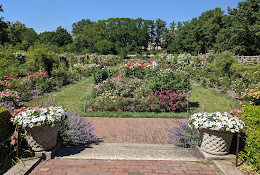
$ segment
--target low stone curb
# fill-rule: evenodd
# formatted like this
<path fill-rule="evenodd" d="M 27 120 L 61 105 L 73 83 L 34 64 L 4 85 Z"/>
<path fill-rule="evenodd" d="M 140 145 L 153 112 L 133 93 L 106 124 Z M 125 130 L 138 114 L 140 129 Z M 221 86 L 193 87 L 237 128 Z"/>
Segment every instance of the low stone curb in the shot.
<path fill-rule="evenodd" d="M 32 158 L 28 159 L 23 159 L 10 169 L 3 175 L 27 175 L 43 160 L 40 158 Z"/>
<path fill-rule="evenodd" d="M 200 147 L 196 146 L 196 149 L 200 154 L 206 161 L 217 160 L 230 160 L 234 159 L 233 160 L 235 159 L 235 155 L 231 154 L 223 155 L 214 155 L 204 152 Z"/>
<path fill-rule="evenodd" d="M 225 175 L 244 175 L 244 173 L 243 173 L 236 167 L 232 165 L 232 162 L 225 160 L 215 160 L 212 162 L 214 162 L 216 166 L 220 169 L 221 173 Z"/>

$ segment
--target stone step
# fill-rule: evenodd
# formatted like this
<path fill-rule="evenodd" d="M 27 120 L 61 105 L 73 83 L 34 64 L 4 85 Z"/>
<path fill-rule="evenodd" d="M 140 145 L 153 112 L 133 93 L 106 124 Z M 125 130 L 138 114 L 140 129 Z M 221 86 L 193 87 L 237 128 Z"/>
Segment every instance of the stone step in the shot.
<path fill-rule="evenodd" d="M 123 160 L 164 160 L 187 161 L 196 161 L 203 160 L 203 158 L 196 149 L 190 148 L 180 148 L 175 146 L 171 144 L 138 144 L 116 143 L 102 143 L 98 145 L 93 145 L 90 147 L 85 147 L 81 146 L 75 147 L 64 147 L 59 150 L 56 155 L 56 158 L 82 159 L 90 159 Z"/>

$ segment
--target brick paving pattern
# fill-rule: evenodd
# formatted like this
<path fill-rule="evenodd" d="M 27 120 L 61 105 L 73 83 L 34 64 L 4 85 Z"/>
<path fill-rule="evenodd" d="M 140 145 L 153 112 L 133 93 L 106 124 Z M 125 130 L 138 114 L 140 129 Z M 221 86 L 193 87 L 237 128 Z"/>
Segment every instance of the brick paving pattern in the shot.
<path fill-rule="evenodd" d="M 203 175 L 222 175 L 213 163 L 208 165 L 198 162 L 184 161 L 152 161 L 130 160 L 132 161 L 126 160 L 88 160 L 66 159 L 52 159 L 50 160 L 41 162 L 30 174 L 35 175 L 183 175 L 181 174 L 189 175 L 187 174 L 194 175 L 198 174 Z"/>
<path fill-rule="evenodd" d="M 100 138 L 102 138 L 104 142 L 109 143 L 148 143 L 161 144 L 170 143 L 168 137 L 168 130 L 176 126 L 172 119 L 152 118 L 111 118 L 89 117 L 87 121 L 92 121 L 95 129 L 94 134 Z M 186 121 L 186 119 L 177 119 L 181 121 Z"/>

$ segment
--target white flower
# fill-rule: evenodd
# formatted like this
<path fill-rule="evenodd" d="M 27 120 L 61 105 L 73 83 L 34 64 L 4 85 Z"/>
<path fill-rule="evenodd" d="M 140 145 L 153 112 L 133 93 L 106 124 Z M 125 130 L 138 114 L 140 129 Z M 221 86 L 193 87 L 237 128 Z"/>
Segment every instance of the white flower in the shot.
<path fill-rule="evenodd" d="M 31 123 L 29 125 L 30 128 L 33 128 L 34 125 Z"/>
<path fill-rule="evenodd" d="M 231 116 L 226 112 L 222 114 L 223 113 L 217 112 L 213 113 L 209 113 L 203 112 L 205 113 L 198 113 L 194 114 L 190 117 L 189 122 L 190 126 L 199 129 L 200 127 L 213 128 L 217 128 L 220 130 L 224 130 L 232 132 L 237 132 L 240 128 L 242 129 L 244 125 L 245 124 L 241 121 Z"/>
<path fill-rule="evenodd" d="M 32 128 L 38 126 L 42 126 L 46 125 L 50 123 L 53 125 L 51 126 L 55 125 L 55 123 L 65 119 L 67 115 L 65 110 L 60 107 L 52 107 L 48 108 L 43 108 L 35 110 L 27 110 L 22 112 L 14 117 L 15 118 L 11 120 L 14 124 L 18 124 L 24 127 L 30 126 L 28 127 Z M 41 113 L 34 113 L 35 111 L 39 111 Z"/>

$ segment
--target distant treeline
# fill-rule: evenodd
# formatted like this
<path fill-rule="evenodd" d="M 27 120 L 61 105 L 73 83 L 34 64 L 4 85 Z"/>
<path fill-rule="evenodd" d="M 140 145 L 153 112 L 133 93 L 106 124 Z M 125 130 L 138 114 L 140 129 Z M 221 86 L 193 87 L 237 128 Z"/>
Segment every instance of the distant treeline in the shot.
<path fill-rule="evenodd" d="M 190 19 L 192 20 L 177 23 L 172 22 L 169 28 L 166 28 L 166 22 L 160 19 L 153 20 L 122 18 L 110 18 L 106 20 L 92 21 L 87 18 L 73 24 L 72 34 L 60 26 L 55 31 L 49 32 L 45 32 L 38 34 L 32 28 L 28 28 L 23 24 L 19 22 L 5 22 L 3 18 L 0 18 L 0 40 L 2 44 L 11 44 L 19 50 L 26 50 L 36 42 L 51 45 L 56 45 L 60 51 L 74 52 L 75 53 L 94 52 L 102 54 L 125 54 L 133 52 L 140 53 L 161 48 L 165 50 L 169 53 L 179 53 L 188 52 L 194 54 L 201 53 L 205 53 L 209 50 L 214 50 L 215 52 L 227 50 L 239 55 L 259 55 L 260 53 L 260 0 L 246 0 L 238 3 L 237 8 L 232 9 L 228 8 L 228 13 L 226 16 L 220 7 L 202 13 L 201 16 Z M 0 11 L 3 12 L 2 6 L 0 4 Z"/>

